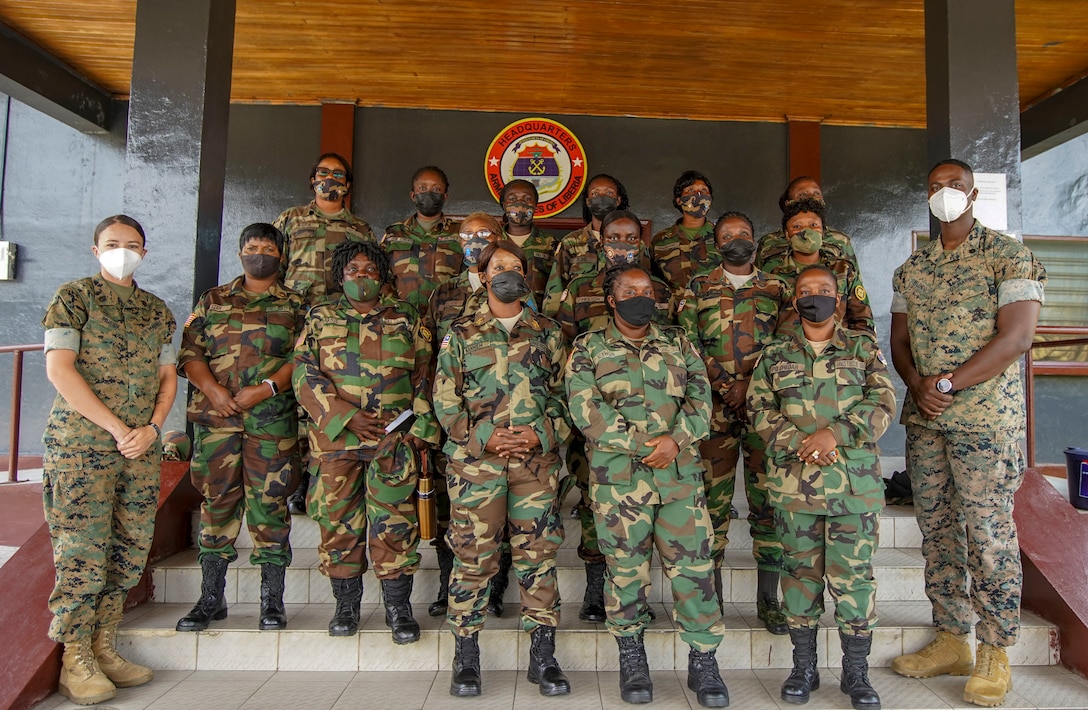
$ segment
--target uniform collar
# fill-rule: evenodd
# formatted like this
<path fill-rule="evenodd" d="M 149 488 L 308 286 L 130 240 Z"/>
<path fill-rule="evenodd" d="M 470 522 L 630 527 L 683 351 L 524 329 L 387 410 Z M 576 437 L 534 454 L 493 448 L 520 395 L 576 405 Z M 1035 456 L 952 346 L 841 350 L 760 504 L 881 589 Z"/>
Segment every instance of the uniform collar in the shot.
<path fill-rule="evenodd" d="M 535 312 L 523 303 L 523 309 L 519 320 L 515 326 L 515 329 L 527 327 L 537 331 L 543 331 L 543 325 Z M 476 326 L 481 328 L 485 327 L 489 324 L 498 324 L 498 318 L 493 315 L 486 297 L 484 297 L 473 321 Z"/>
<path fill-rule="evenodd" d="M 619 330 L 615 323 L 614 316 L 609 317 L 608 325 L 604 330 L 607 339 L 610 344 L 616 344 L 621 342 L 633 345 L 632 341 L 626 338 Z M 655 322 L 651 321 L 645 336 L 639 343 L 644 344 L 658 340 L 665 340 L 664 335 L 661 329 Z"/>
<path fill-rule="evenodd" d="M 265 298 L 274 298 L 276 299 L 285 298 L 288 294 L 287 288 L 278 281 L 273 282 L 267 291 L 255 295 L 256 299 Z M 241 274 L 229 283 L 229 295 L 239 295 L 247 293 L 244 287 L 244 281 L 245 275 Z"/>
<path fill-rule="evenodd" d="M 316 200 L 312 200 L 307 207 L 308 214 L 329 219 L 341 221 L 351 221 L 352 215 L 347 208 L 342 206 L 341 210 L 335 213 L 326 213 L 317 206 Z"/>
<path fill-rule="evenodd" d="M 847 350 L 847 344 L 845 328 L 840 323 L 836 322 L 835 327 L 827 347 L 824 351 L 826 354 L 830 349 L 843 350 Z M 794 334 L 790 338 L 791 349 L 795 351 L 802 351 L 806 349 L 808 342 L 803 330 L 803 326 L 799 326 Z"/>
<path fill-rule="evenodd" d="M 978 252 L 985 234 L 985 228 L 976 218 L 967 237 L 956 249 L 945 252 L 940 236 L 930 242 L 928 256 L 932 262 L 937 263 L 953 255 L 957 258 L 973 255 Z"/>
<path fill-rule="evenodd" d="M 100 302 L 113 304 L 121 307 L 123 304 L 115 291 L 99 272 L 90 277 L 94 286 L 96 299 Z M 143 300 L 145 292 L 139 287 L 134 278 L 132 283 L 133 289 L 132 300 L 138 299 Z"/>
<path fill-rule="evenodd" d="M 453 226 L 457 223 L 446 215 L 440 220 L 436 221 L 430 230 L 426 230 L 426 233 L 432 233 L 436 234 L 443 233 L 449 233 L 453 231 Z M 418 215 L 414 213 L 409 217 L 403 223 L 407 231 L 416 231 L 425 232 L 418 219 Z"/>

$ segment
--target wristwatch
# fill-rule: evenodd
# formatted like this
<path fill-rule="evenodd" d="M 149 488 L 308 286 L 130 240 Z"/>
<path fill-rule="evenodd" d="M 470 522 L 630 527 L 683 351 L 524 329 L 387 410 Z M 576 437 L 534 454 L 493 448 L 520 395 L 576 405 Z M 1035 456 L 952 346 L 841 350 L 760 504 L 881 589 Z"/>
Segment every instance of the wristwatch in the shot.
<path fill-rule="evenodd" d="M 271 390 L 273 395 L 278 395 L 279 393 L 278 388 L 274 380 L 273 381 L 271 378 L 262 380 L 262 384 L 268 385 Z"/>
<path fill-rule="evenodd" d="M 942 377 L 935 382 L 936 389 L 943 394 L 950 394 L 954 393 L 952 380 L 946 377 Z"/>

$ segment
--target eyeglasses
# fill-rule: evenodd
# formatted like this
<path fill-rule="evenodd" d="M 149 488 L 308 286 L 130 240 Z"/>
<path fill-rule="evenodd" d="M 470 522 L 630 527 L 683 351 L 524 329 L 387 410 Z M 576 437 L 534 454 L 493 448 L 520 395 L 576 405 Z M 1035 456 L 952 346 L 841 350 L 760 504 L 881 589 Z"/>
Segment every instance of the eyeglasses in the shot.
<path fill-rule="evenodd" d="M 468 240 L 474 237 L 482 238 L 486 239 L 492 236 L 493 232 L 489 229 L 485 228 L 474 232 L 459 232 L 459 237 L 463 240 Z"/>
<path fill-rule="evenodd" d="M 315 170 L 315 175 L 320 178 L 328 178 L 330 175 L 336 179 L 343 180 L 346 178 L 346 172 L 342 170 L 336 170 L 322 167 Z"/>

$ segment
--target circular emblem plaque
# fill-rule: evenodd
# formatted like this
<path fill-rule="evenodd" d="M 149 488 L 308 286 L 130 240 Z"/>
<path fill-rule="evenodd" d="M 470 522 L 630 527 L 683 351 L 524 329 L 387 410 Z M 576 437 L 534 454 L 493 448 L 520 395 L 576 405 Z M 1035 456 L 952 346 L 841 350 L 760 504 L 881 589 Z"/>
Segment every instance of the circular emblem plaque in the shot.
<path fill-rule="evenodd" d="M 586 176 L 586 157 L 582 146 L 575 135 L 562 124 L 548 118 L 525 118 L 506 126 L 493 140 L 486 154 L 484 166 L 488 188 L 497 201 L 505 184 L 514 179 L 522 179 L 532 182 L 538 190 L 539 200 L 535 217 L 542 218 L 556 215 L 578 199 L 583 189 Z"/>

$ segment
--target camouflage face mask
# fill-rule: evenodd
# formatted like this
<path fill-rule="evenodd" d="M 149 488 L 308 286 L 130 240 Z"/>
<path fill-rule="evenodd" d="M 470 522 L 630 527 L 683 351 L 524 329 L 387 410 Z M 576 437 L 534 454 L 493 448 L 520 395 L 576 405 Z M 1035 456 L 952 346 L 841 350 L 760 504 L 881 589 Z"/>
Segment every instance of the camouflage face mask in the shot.
<path fill-rule="evenodd" d="M 793 235 L 790 238 L 791 249 L 795 252 L 806 254 L 812 254 L 818 252 L 822 245 L 823 233 L 813 229 L 805 229 L 804 231 Z"/>
<path fill-rule="evenodd" d="M 335 202 L 344 198 L 348 191 L 347 185 L 340 181 L 330 177 L 319 181 L 315 181 L 313 186 L 316 194 L 320 197 L 326 200 Z"/>
<path fill-rule="evenodd" d="M 509 205 L 505 208 L 505 214 L 510 224 L 518 226 L 525 226 L 530 224 L 533 220 L 535 210 L 530 204 L 523 202 L 516 202 Z"/>
<path fill-rule="evenodd" d="M 709 212 L 712 202 L 712 197 L 704 193 L 696 193 L 696 194 L 685 196 L 680 198 L 680 206 L 682 211 L 687 215 L 697 218 L 704 218 Z"/>

